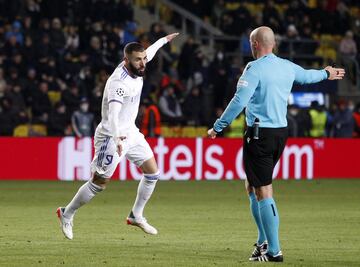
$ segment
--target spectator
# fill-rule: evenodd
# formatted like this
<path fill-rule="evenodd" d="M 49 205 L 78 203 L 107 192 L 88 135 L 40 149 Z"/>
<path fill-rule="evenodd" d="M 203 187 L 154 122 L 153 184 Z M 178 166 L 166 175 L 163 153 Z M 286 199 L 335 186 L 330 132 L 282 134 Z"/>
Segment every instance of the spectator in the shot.
<path fill-rule="evenodd" d="M 135 34 L 138 26 L 137 26 L 136 22 L 132 21 L 128 21 L 126 24 L 124 32 L 123 40 L 125 46 L 128 43 L 136 41 L 137 38 L 136 38 Z"/>
<path fill-rule="evenodd" d="M 62 28 L 61 20 L 58 18 L 54 18 L 52 21 L 51 29 L 50 34 L 50 40 L 54 49 L 60 54 L 62 54 L 64 50 L 66 43 L 65 35 Z"/>
<path fill-rule="evenodd" d="M 67 107 L 68 109 L 69 114 L 75 113 L 73 112 L 78 109 L 80 102 L 80 95 L 78 86 L 76 84 L 72 84 L 70 87 L 70 88 L 65 89 L 62 93 L 61 99 Z"/>
<path fill-rule="evenodd" d="M 101 119 L 101 106 L 103 94 L 103 88 L 97 85 L 91 93 L 89 102 L 90 104 L 90 112 L 91 112 L 95 115 L 94 120 L 95 124 L 96 124 L 100 123 Z"/>
<path fill-rule="evenodd" d="M 345 67 L 348 73 L 353 84 L 354 85 L 356 84 L 357 68 L 356 56 L 357 54 L 357 48 L 356 43 L 353 37 L 353 32 L 349 30 L 350 31 L 347 31 L 343 39 L 341 40 L 339 48 L 341 62 Z"/>
<path fill-rule="evenodd" d="M 182 82 L 178 79 L 178 75 L 176 69 L 170 67 L 169 74 L 167 74 L 165 73 L 162 77 L 160 83 L 160 89 L 163 90 L 169 86 L 171 86 L 174 88 L 176 96 L 179 98 L 181 98 L 185 95 L 186 91 L 186 89 Z"/>
<path fill-rule="evenodd" d="M 8 68 L 13 68 L 17 70 L 19 77 L 24 77 L 26 74 L 27 69 L 26 68 L 26 64 L 24 63 L 22 54 L 19 52 L 15 52 L 17 53 L 14 53 L 11 59 L 11 60 L 8 65 Z"/>
<path fill-rule="evenodd" d="M 292 24 L 297 25 L 303 18 L 304 13 L 303 9 L 301 5 L 301 1 L 296 0 L 292 0 L 289 6 L 284 13 L 284 21 L 285 25 L 288 25 Z"/>
<path fill-rule="evenodd" d="M 287 57 L 295 55 L 296 52 L 298 47 L 299 46 L 297 41 L 300 39 L 298 31 L 295 26 L 295 25 L 292 24 L 287 27 L 286 35 L 284 39 L 281 42 L 279 46 L 279 52 L 283 54 Z"/>
<path fill-rule="evenodd" d="M 56 103 L 54 108 L 51 113 L 49 119 L 47 126 L 49 136 L 63 136 L 70 135 L 71 131 L 71 127 L 69 131 L 70 119 L 68 113 L 67 115 L 66 107 L 64 103 L 60 101 Z"/>
<path fill-rule="evenodd" d="M 15 53 L 19 53 L 21 51 L 21 47 L 19 43 L 18 43 L 15 35 L 10 35 L 5 44 L 3 48 L 4 51 L 7 56 L 11 56 L 15 54 Z"/>
<path fill-rule="evenodd" d="M 36 53 L 36 57 L 39 65 L 39 69 L 42 71 L 46 70 L 47 65 L 46 67 L 47 62 L 50 57 L 56 57 L 56 54 L 54 49 L 51 43 L 50 42 L 50 38 L 48 34 L 43 34 L 40 41 L 40 44 L 37 45 Z"/>
<path fill-rule="evenodd" d="M 36 29 L 34 29 L 34 25 L 33 21 L 34 17 L 29 16 L 25 16 L 23 20 L 23 28 L 22 32 L 23 32 L 25 38 L 28 37 L 30 37 L 33 41 L 36 37 L 37 33 Z"/>
<path fill-rule="evenodd" d="M 209 86 L 214 94 L 214 107 L 222 107 L 225 105 L 224 101 L 226 93 L 225 87 L 227 88 L 230 69 L 229 70 L 230 64 L 226 59 L 223 51 L 219 50 L 216 54 L 214 61 L 210 64 L 209 69 Z"/>
<path fill-rule="evenodd" d="M 280 32 L 281 30 L 281 21 L 279 13 L 274 4 L 274 1 L 272 0 L 267 0 L 265 3 L 263 11 L 263 24 L 268 26 L 274 30 L 274 32 Z"/>
<path fill-rule="evenodd" d="M 323 33 L 321 34 L 328 33 L 332 33 L 335 28 L 334 25 L 335 18 L 334 17 L 334 13 L 331 9 L 329 10 L 327 6 L 327 0 L 319 0 L 319 4 L 318 4 L 317 8 L 311 10 L 311 18 L 314 23 L 314 31 L 317 33 Z"/>
<path fill-rule="evenodd" d="M 325 137 L 326 135 L 327 115 L 328 114 L 324 111 L 322 106 L 320 106 L 318 101 L 311 101 L 311 106 L 309 111 L 310 119 L 311 124 L 309 132 L 309 136 L 315 138 L 321 137 Z"/>
<path fill-rule="evenodd" d="M 120 47 L 118 38 L 116 39 L 109 39 L 107 44 L 107 48 L 105 56 L 105 63 L 113 68 L 117 65 L 118 65 L 121 58 L 122 53 Z"/>
<path fill-rule="evenodd" d="M 251 15 L 247 7 L 241 2 L 238 8 L 235 12 L 234 16 L 235 20 L 234 21 L 235 33 L 238 35 L 240 35 L 245 32 L 247 28 L 249 28 L 251 24 L 250 25 L 251 19 L 252 21 Z"/>
<path fill-rule="evenodd" d="M 93 71 L 96 72 L 103 68 L 105 64 L 104 65 L 103 57 L 101 49 L 102 49 L 101 45 L 101 41 L 99 37 L 94 35 L 94 36 L 91 37 L 90 44 L 90 48 L 88 52 L 90 64 Z"/>
<path fill-rule="evenodd" d="M 5 95 L 5 91 L 7 87 L 7 83 L 4 77 L 4 69 L 0 67 L 0 99 Z"/>
<path fill-rule="evenodd" d="M 353 136 L 359 138 L 360 138 L 360 103 L 358 103 L 355 107 L 353 114 L 354 120 L 354 132 Z"/>
<path fill-rule="evenodd" d="M 42 18 L 39 23 L 38 35 L 40 38 L 45 35 L 49 35 L 51 28 L 50 22 L 48 18 Z"/>
<path fill-rule="evenodd" d="M 32 0 L 29 0 L 25 1 L 25 12 L 26 16 L 30 17 L 34 20 L 34 24 L 37 25 L 39 21 L 40 17 L 40 6 L 38 2 L 39 1 Z"/>
<path fill-rule="evenodd" d="M 65 48 L 71 50 L 77 50 L 79 47 L 80 42 L 80 38 L 78 32 L 78 27 L 77 27 L 73 25 L 69 25 L 66 29 L 65 34 L 65 39 L 66 41 Z"/>
<path fill-rule="evenodd" d="M 349 9 L 346 5 L 344 1 L 339 1 L 336 6 L 335 17 L 335 24 L 336 26 L 334 30 L 335 30 L 335 33 L 342 34 L 344 34 L 349 28 L 350 30 L 350 13 Z"/>
<path fill-rule="evenodd" d="M 133 2 L 128 0 L 120 0 L 120 2 L 118 3 L 115 15 L 116 22 L 119 23 L 123 23 L 127 21 L 133 21 L 134 19 L 134 13 Z"/>
<path fill-rule="evenodd" d="M 227 12 L 222 15 L 220 23 L 220 29 L 225 33 L 229 35 L 235 35 L 237 34 L 237 30 L 235 26 L 235 19 L 233 15 L 231 13 Z"/>
<path fill-rule="evenodd" d="M 240 46 L 241 52 L 244 57 L 250 57 L 252 56 L 251 52 L 250 41 L 249 43 L 250 34 L 252 30 L 253 29 L 250 28 L 246 29 L 245 33 L 242 34 L 240 40 Z"/>
<path fill-rule="evenodd" d="M 23 47 L 22 48 L 24 59 L 25 62 L 27 66 L 33 66 L 37 63 L 36 56 L 36 49 L 34 46 L 33 41 L 33 37 L 29 36 L 26 36 L 25 39 L 25 43 Z"/>
<path fill-rule="evenodd" d="M 32 104 L 32 111 L 33 119 L 35 123 L 46 123 L 48 119 L 51 109 L 51 103 L 48 96 L 48 83 L 46 82 L 41 82 L 39 85 L 39 89 L 38 89 L 34 92 Z"/>
<path fill-rule="evenodd" d="M 160 38 L 167 35 L 163 28 L 163 25 L 159 23 L 153 23 L 150 28 L 149 35 L 148 33 L 150 43 L 154 43 L 156 41 Z M 171 47 L 167 46 L 165 47 L 169 48 Z"/>
<path fill-rule="evenodd" d="M 164 117 L 164 121 L 165 121 L 171 124 L 177 124 L 182 122 L 183 120 L 183 116 L 180 104 L 177 98 L 176 97 L 174 89 L 172 86 L 168 86 L 163 92 L 163 93 L 159 99 L 159 107 L 161 112 Z"/>
<path fill-rule="evenodd" d="M 20 75 L 19 74 L 17 69 L 13 67 L 12 66 L 9 70 L 9 76 L 7 82 L 7 84 L 12 85 L 18 84 L 23 85 L 25 82 L 23 78 L 18 76 Z"/>
<path fill-rule="evenodd" d="M 288 108 L 287 116 L 288 128 L 288 136 L 291 137 L 297 137 L 298 135 L 298 130 L 299 126 L 298 123 L 297 118 L 299 111 L 298 107 L 295 105 L 289 105 Z"/>
<path fill-rule="evenodd" d="M 10 90 L 6 93 L 6 97 L 9 99 L 12 104 L 12 109 L 13 107 L 14 112 L 18 113 L 19 112 L 26 109 L 25 101 L 23 95 L 22 88 L 20 84 L 16 84 L 12 86 L 9 86 Z"/>
<path fill-rule="evenodd" d="M 72 115 L 71 119 L 71 123 L 76 136 L 80 138 L 83 137 L 89 137 L 93 135 L 94 127 L 95 129 L 94 122 L 94 116 L 93 114 L 89 112 L 89 103 L 87 99 L 83 97 L 80 101 L 80 109 L 75 111 Z"/>
<path fill-rule="evenodd" d="M 348 106 L 348 102 L 344 100 L 340 100 L 338 103 L 338 109 L 335 113 L 333 120 L 333 135 L 334 137 L 343 138 L 348 138 L 352 137 L 354 126 L 354 120 L 352 112 L 349 108 Z"/>
<path fill-rule="evenodd" d="M 27 72 L 26 80 L 25 80 L 23 92 L 25 102 L 28 106 L 32 106 L 34 95 L 38 87 L 37 73 L 35 68 L 29 68 Z"/>
<path fill-rule="evenodd" d="M 195 59 L 196 50 L 198 46 L 195 42 L 193 37 L 189 37 L 186 41 L 182 47 L 180 55 L 178 61 L 178 71 L 180 80 L 187 81 L 191 76 L 195 68 L 195 64 L 194 57 Z"/>
<path fill-rule="evenodd" d="M 353 32 L 351 31 L 347 31 L 343 39 L 341 40 L 339 48 L 339 51 L 343 56 L 348 57 L 353 59 L 356 55 L 357 53 L 357 49 L 356 44 L 353 38 Z"/>
<path fill-rule="evenodd" d="M 14 36 L 18 44 L 22 45 L 24 41 L 24 37 L 21 31 L 21 23 L 18 21 L 14 21 L 12 25 L 12 29 L 10 31 L 6 32 L 5 37 L 6 40 L 9 40 L 10 37 Z"/>
<path fill-rule="evenodd" d="M 226 9 L 225 4 L 225 0 L 216 0 L 212 8 L 212 17 L 213 21 L 212 21 L 215 26 L 218 27 L 220 26 L 220 22 L 221 16 L 225 11 Z"/>
<path fill-rule="evenodd" d="M 188 125 L 197 126 L 203 125 L 203 108 L 202 99 L 200 93 L 200 88 L 196 86 L 191 89 L 190 93 L 186 98 L 183 104 L 183 109 L 184 117 L 187 122 Z"/>
<path fill-rule="evenodd" d="M 311 126 L 311 121 L 308 110 L 307 108 L 301 108 L 303 109 L 299 109 L 298 112 L 295 117 L 297 122 L 298 128 L 298 137 L 308 137 Z"/>
<path fill-rule="evenodd" d="M 311 23 L 310 18 L 308 15 L 304 15 L 302 19 L 302 20 L 300 28 L 300 37 L 306 40 L 303 41 L 305 42 L 300 43 L 297 49 L 297 50 L 300 53 L 298 54 L 314 55 L 316 50 L 318 46 L 318 43 L 314 40 L 313 36 L 313 32 Z M 306 61 L 307 65 L 311 65 L 311 61 L 307 62 Z"/>
<path fill-rule="evenodd" d="M 145 98 L 142 102 L 139 112 L 139 119 L 138 126 L 142 134 L 143 134 L 147 137 L 159 137 L 161 134 L 161 117 L 160 112 L 158 108 L 150 98 Z"/>
<path fill-rule="evenodd" d="M 4 98 L 0 98 L 0 126 L 1 124 L 0 131 L 0 136 L 11 136 L 13 135 L 13 131 L 15 127 L 16 123 L 15 121 L 16 113 L 12 107 L 12 103 L 10 99 L 6 97 L 2 97 Z"/>

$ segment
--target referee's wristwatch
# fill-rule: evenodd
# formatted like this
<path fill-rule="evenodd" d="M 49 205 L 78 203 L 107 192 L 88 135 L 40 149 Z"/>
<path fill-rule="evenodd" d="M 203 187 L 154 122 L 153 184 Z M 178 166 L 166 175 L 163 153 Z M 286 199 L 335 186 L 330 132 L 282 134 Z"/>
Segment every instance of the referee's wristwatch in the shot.
<path fill-rule="evenodd" d="M 330 72 L 329 71 L 325 69 L 327 76 L 327 80 L 330 76 Z"/>
<path fill-rule="evenodd" d="M 213 129 L 213 131 L 217 134 L 221 133 L 220 132 L 215 130 L 214 126 Z"/>

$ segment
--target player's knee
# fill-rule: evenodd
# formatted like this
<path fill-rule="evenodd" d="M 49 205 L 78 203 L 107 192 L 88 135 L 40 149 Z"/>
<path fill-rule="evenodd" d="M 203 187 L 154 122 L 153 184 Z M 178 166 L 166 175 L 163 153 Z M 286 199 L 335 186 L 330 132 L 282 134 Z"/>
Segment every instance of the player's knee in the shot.
<path fill-rule="evenodd" d="M 105 189 L 107 185 L 110 181 L 110 178 L 107 178 L 103 177 L 97 173 L 94 173 L 92 180 L 93 183 L 99 186 L 103 189 Z"/>

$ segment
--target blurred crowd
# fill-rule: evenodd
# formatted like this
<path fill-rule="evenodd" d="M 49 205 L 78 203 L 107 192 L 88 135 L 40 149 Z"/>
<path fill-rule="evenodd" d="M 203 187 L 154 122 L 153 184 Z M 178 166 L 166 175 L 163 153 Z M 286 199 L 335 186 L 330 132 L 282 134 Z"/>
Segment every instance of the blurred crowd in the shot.
<path fill-rule="evenodd" d="M 72 135 L 80 137 L 93 135 L 96 126 L 101 118 L 101 104 L 103 88 L 108 77 L 122 59 L 124 45 L 132 41 L 140 41 L 145 47 L 167 34 L 161 22 L 141 27 L 134 19 L 133 3 L 129 0 L 0 0 L 0 135 L 10 136 L 35 135 L 61 136 Z M 159 136 L 163 126 L 210 126 L 222 112 L 234 94 L 237 80 L 242 72 L 244 65 L 239 57 L 226 57 L 226 47 L 218 44 L 215 56 L 210 58 L 203 52 L 202 45 L 189 36 L 179 51 L 167 44 L 148 65 L 137 124 L 143 133 L 148 136 Z M 335 20 L 341 20 L 335 31 L 345 39 L 340 48 L 353 56 L 347 63 L 351 65 L 357 60 L 358 33 L 351 31 L 355 19 L 349 15 L 349 6 L 357 4 L 350 1 L 320 1 L 316 8 L 328 10 L 334 19 L 314 17 L 308 13 L 301 1 L 293 1 L 283 13 L 277 13 L 276 3 L 282 4 L 287 1 L 266 1 L 264 11 L 260 17 L 253 17 L 241 2 L 233 11 L 225 9 L 224 1 L 214 1 L 213 5 L 208 5 L 209 1 L 194 0 L 190 1 L 177 1 L 181 4 L 191 3 L 191 12 L 203 18 L 207 18 L 226 33 L 241 36 L 242 53 L 249 56 L 248 35 L 251 28 L 264 23 L 271 26 L 282 36 L 295 33 L 300 36 L 334 29 Z M 316 112 L 326 112 L 326 120 L 324 132 L 320 136 L 348 137 L 359 136 L 360 118 L 359 105 L 342 100 L 326 111 L 321 107 L 312 106 Z M 291 106 L 289 110 L 289 128 L 292 136 L 313 136 L 311 129 L 321 121 L 314 112 Z M 242 114 L 231 128 L 224 135 L 232 137 L 240 137 L 245 126 Z M 310 49 L 308 53 L 314 53 L 311 47 L 302 47 L 298 49 Z M 297 125 L 308 125 L 307 130 Z M 346 126 L 346 134 L 341 133 Z M 286 45 L 282 49 L 286 52 Z"/>

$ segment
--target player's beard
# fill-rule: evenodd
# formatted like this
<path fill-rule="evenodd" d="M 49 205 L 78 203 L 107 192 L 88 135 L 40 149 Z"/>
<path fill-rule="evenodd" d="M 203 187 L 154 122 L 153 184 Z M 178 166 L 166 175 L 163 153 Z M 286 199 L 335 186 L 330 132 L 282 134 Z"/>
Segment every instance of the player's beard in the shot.
<path fill-rule="evenodd" d="M 145 67 L 141 70 L 142 69 L 138 69 L 134 66 L 133 66 L 131 62 L 129 62 L 129 68 L 131 72 L 132 73 L 137 76 L 143 77 L 145 75 L 145 71 L 146 67 L 144 66 Z"/>

